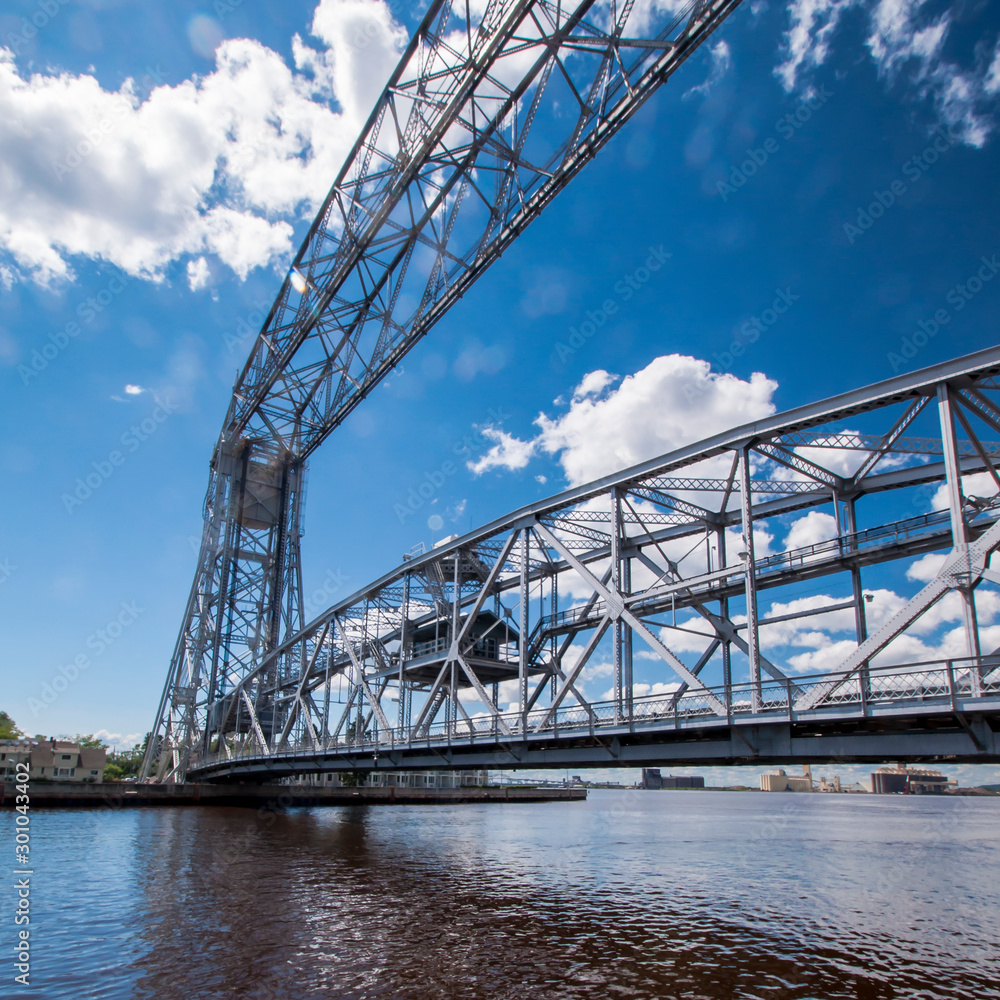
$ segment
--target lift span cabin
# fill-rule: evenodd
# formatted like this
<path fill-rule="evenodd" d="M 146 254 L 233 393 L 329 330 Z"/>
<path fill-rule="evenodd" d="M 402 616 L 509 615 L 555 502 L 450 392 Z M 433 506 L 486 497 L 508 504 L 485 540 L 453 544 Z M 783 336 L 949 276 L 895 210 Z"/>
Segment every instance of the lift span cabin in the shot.
<path fill-rule="evenodd" d="M 462 655 L 484 685 L 518 678 L 519 635 L 514 627 L 491 611 L 482 610 L 467 631 Z M 421 625 L 408 634 L 403 674 L 405 680 L 416 684 L 433 684 L 448 654 L 452 640 L 448 622 L 439 620 Z M 463 672 L 459 670 L 459 684 L 464 687 L 470 684 Z M 473 644 L 466 649 L 468 642 Z"/>

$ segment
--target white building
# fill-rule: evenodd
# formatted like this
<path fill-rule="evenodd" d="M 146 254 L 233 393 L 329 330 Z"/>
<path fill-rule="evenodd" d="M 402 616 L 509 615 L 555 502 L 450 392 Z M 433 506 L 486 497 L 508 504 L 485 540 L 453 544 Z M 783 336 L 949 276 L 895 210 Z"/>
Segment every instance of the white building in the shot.
<path fill-rule="evenodd" d="M 29 763 L 29 780 L 102 783 L 106 761 L 106 748 L 87 748 L 70 741 L 52 739 L 40 741 L 23 740 L 0 740 L 0 778 L 7 781 L 14 781 L 16 764 L 23 761 Z"/>
<path fill-rule="evenodd" d="M 773 772 L 760 775 L 760 791 L 777 792 L 789 791 L 796 792 L 812 792 L 814 789 L 809 765 L 803 765 L 803 776 L 791 776 L 786 774 L 785 770 L 780 768 Z"/>

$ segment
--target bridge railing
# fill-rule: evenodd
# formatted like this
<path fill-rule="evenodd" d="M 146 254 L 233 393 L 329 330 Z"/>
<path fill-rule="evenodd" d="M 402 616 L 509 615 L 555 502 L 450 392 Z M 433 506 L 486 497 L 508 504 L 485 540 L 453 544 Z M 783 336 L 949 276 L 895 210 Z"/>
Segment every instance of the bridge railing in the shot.
<path fill-rule="evenodd" d="M 765 577 L 834 560 L 848 553 L 864 552 L 903 544 L 912 540 L 933 536 L 950 530 L 950 511 L 942 510 L 913 516 L 774 554 L 756 559 L 757 577 Z M 577 605 L 538 618 L 528 640 L 529 647 L 543 630 L 558 632 L 585 620 L 597 621 L 607 612 L 607 605 L 602 599 L 590 605 Z M 1000 495 L 985 503 L 969 520 L 970 528 L 977 529 L 987 526 L 995 520 L 1000 509 Z M 692 589 L 713 591 L 723 589 L 723 578 L 701 583 L 692 581 Z M 728 564 L 734 576 L 742 571 L 743 563 Z"/>
<path fill-rule="evenodd" d="M 676 727 L 712 721 L 739 722 L 741 718 L 795 718 L 795 698 L 821 686 L 827 690 L 822 703 L 808 713 L 808 717 L 845 709 L 866 712 L 878 706 L 915 706 L 938 705 L 954 709 L 970 699 L 1000 695 L 1000 654 L 976 658 L 959 658 L 873 668 L 840 680 L 837 674 L 820 674 L 779 681 L 769 680 L 757 685 L 746 683 L 679 693 L 677 687 L 633 699 L 631 717 L 625 718 L 622 706 L 612 701 L 560 706 L 546 722 L 546 708 L 533 708 L 527 715 L 527 734 L 554 737 L 621 728 Z M 403 728 L 383 730 L 359 739 L 344 737 L 314 742 L 288 743 L 264 751 L 248 745 L 242 750 L 222 751 L 190 760 L 193 769 L 228 760 L 261 760 L 328 753 L 375 753 L 416 746 L 502 741 L 507 738 L 500 721 L 519 738 L 525 727 L 520 712 L 505 712 L 498 715 L 481 714 L 433 725 L 417 734 Z M 724 715 L 715 705 L 723 704 Z"/>

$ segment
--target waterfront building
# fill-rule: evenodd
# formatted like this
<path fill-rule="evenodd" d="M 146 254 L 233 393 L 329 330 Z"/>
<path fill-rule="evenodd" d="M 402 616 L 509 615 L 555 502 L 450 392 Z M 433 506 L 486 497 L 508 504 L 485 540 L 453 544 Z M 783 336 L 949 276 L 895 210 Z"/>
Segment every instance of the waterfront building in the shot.
<path fill-rule="evenodd" d="M 488 770 L 483 769 L 472 770 L 428 771 L 393 771 L 387 770 L 369 771 L 359 785 L 374 788 L 394 786 L 400 788 L 452 789 L 459 788 L 484 787 L 489 784 Z M 297 783 L 315 785 L 323 787 L 344 787 L 349 783 L 344 781 L 345 774 L 350 772 L 327 772 L 300 778 Z"/>
<path fill-rule="evenodd" d="M 107 751 L 105 747 L 95 748 L 83 747 L 72 741 L 52 739 L 31 744 L 30 753 L 30 780 L 59 781 L 72 781 L 94 783 L 102 783 Z"/>
<path fill-rule="evenodd" d="M 643 768 L 641 785 L 642 789 L 692 789 L 705 787 L 704 777 L 699 775 L 662 776 L 659 768 Z"/>
<path fill-rule="evenodd" d="M 11 781 L 15 779 L 17 763 L 29 762 L 30 752 L 33 742 L 25 739 L 5 739 L 0 741 L 0 780 Z"/>
<path fill-rule="evenodd" d="M 893 766 L 881 767 L 871 774 L 872 792 L 879 794 L 942 794 L 951 786 L 957 786 L 957 781 L 951 780 L 936 770 L 920 767 L 907 767 L 904 763 Z"/>
<path fill-rule="evenodd" d="M 810 766 L 804 764 L 802 776 L 787 775 L 784 769 L 779 768 L 775 771 L 760 775 L 760 790 L 770 792 L 781 792 L 785 791 L 800 792 L 810 792 L 814 791 Z"/>

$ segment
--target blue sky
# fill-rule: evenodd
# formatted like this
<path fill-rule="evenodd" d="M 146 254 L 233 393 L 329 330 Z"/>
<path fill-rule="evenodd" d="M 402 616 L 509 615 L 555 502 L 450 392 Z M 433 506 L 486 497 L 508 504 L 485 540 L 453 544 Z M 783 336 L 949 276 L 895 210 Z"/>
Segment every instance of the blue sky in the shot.
<path fill-rule="evenodd" d="M 746 382 L 745 413 L 786 408 L 994 343 L 1000 282 L 985 285 L 911 361 L 899 348 L 987 260 L 998 254 L 998 11 L 986 4 L 797 1 L 790 6 L 748 1 L 563 194 L 318 453 L 311 464 L 305 545 L 306 588 L 314 612 L 393 566 L 409 548 L 476 525 L 587 476 L 595 461 L 574 439 L 574 389 L 595 371 L 605 400 L 638 371 L 652 393 L 676 383 L 675 355 L 701 360 Z M 27 731 L 50 734 L 100 730 L 124 740 L 149 729 L 191 582 L 209 460 L 236 373 L 297 246 L 422 6 L 357 2 L 139 3 L 111 0 L 7 0 L 0 13 L 0 279 L 0 633 L 4 707 Z M 63 694 L 33 711 L 45 685 L 82 655 L 88 664 Z M 428 477 L 443 482 L 420 511 L 406 513 L 407 497 Z M 683 442 L 640 434 L 633 460 Z M 610 300 L 617 307 L 590 338 L 573 337 Z M 759 322 L 777 298 L 790 305 L 775 323 Z M 730 411 L 708 412 L 698 426 L 718 430 Z M 88 495 L 76 482 L 96 472 L 100 484 Z"/>

